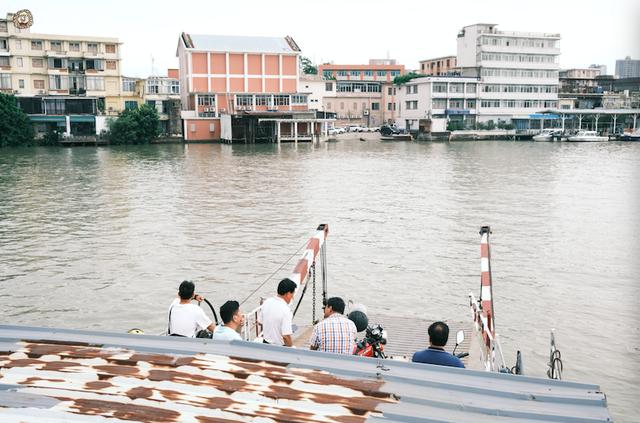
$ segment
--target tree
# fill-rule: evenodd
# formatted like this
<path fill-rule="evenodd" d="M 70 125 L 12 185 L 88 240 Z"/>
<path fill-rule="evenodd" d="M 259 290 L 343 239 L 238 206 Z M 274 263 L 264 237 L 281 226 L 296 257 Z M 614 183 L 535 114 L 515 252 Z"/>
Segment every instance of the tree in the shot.
<path fill-rule="evenodd" d="M 109 122 L 109 139 L 112 144 L 146 144 L 156 139 L 160 133 L 159 121 L 159 117 L 155 108 L 147 105 L 142 105 L 141 107 L 131 110 L 126 110 L 119 114 L 118 118 Z"/>
<path fill-rule="evenodd" d="M 33 127 L 27 115 L 19 107 L 15 96 L 0 93 L 0 147 L 9 146 L 24 146 L 31 145 L 33 141 L 34 133 Z"/>
<path fill-rule="evenodd" d="M 300 64 L 302 72 L 305 74 L 310 74 L 317 75 L 318 71 L 317 72 L 317 68 L 308 57 L 302 56 L 301 56 L 300 60 Z"/>
<path fill-rule="evenodd" d="M 393 81 L 394 85 L 399 85 L 407 82 L 415 78 L 426 76 L 427 75 L 420 74 L 413 72 L 411 72 L 405 75 L 396 76 Z"/>

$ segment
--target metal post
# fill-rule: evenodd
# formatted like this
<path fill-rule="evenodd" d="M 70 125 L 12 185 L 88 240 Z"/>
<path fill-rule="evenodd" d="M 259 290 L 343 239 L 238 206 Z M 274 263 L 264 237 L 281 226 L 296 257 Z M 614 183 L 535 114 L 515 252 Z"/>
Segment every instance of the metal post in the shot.
<path fill-rule="evenodd" d="M 637 117 L 639 115 L 635 114 L 633 116 L 633 127 L 634 133 L 636 129 Z"/>
<path fill-rule="evenodd" d="M 277 120 L 279 121 L 276 121 L 277 132 L 276 139 L 278 144 L 280 144 L 281 140 L 281 121 Z"/>
<path fill-rule="evenodd" d="M 579 128 L 577 129 L 581 130 L 582 128 L 582 115 L 580 114 L 578 115 L 579 121 Z"/>
<path fill-rule="evenodd" d="M 564 134 L 565 128 L 565 122 L 566 116 L 567 115 L 563 114 L 561 116 L 562 131 Z"/>
<path fill-rule="evenodd" d="M 595 129 L 596 133 L 598 130 L 598 126 L 599 116 L 597 113 L 595 116 Z"/>
<path fill-rule="evenodd" d="M 615 113 L 613 116 L 613 126 L 612 133 L 616 133 L 617 120 L 617 116 Z"/>
<path fill-rule="evenodd" d="M 296 121 L 292 122 L 294 123 L 294 141 L 297 145 L 298 139 L 298 122 Z"/>

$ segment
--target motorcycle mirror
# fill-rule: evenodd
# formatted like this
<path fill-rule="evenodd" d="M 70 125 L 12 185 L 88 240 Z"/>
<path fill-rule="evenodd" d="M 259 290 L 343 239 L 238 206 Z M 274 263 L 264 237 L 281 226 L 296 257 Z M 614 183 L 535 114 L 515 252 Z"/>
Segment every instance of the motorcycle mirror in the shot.
<path fill-rule="evenodd" d="M 456 335 L 456 345 L 460 345 L 464 340 L 465 339 L 464 335 L 464 331 L 463 330 L 459 330 Z"/>

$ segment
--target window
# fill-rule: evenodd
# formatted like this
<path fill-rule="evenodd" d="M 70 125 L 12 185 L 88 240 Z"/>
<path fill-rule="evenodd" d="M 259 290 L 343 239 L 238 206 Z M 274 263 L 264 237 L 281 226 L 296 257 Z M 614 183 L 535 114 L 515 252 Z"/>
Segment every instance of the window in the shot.
<path fill-rule="evenodd" d="M 388 87 L 388 94 L 389 96 L 393 95 L 392 92 L 393 92 L 393 88 L 392 87 Z"/>
<path fill-rule="evenodd" d="M 292 95 L 291 98 L 291 103 L 294 104 L 307 104 L 307 96 L 305 95 Z"/>
<path fill-rule="evenodd" d="M 31 50 L 42 50 L 43 46 L 43 42 L 38 40 L 34 40 L 32 41 L 31 42 Z"/>
<path fill-rule="evenodd" d="M 476 100 L 472 99 L 468 99 L 467 102 L 467 108 L 470 109 L 475 109 L 476 107 Z"/>
<path fill-rule="evenodd" d="M 0 21 L 0 32 L 7 32 L 8 30 L 7 22 L 5 21 Z"/>
<path fill-rule="evenodd" d="M 49 78 L 49 89 L 54 90 L 67 90 L 68 88 L 68 78 L 67 76 L 57 75 L 50 75 Z"/>
<path fill-rule="evenodd" d="M 47 114 L 54 115 L 60 115 L 65 114 L 65 99 L 45 99 L 45 107 Z"/>
<path fill-rule="evenodd" d="M 35 80 L 33 81 L 34 89 L 44 89 L 44 80 Z"/>
<path fill-rule="evenodd" d="M 462 99 L 450 99 L 449 102 L 449 108 L 454 109 L 463 109 L 464 107 L 464 100 Z"/>
<path fill-rule="evenodd" d="M 114 60 L 107 60 L 106 63 L 106 69 L 109 70 L 115 70 L 117 69 L 116 65 L 116 61 Z"/>
<path fill-rule="evenodd" d="M 87 90 L 96 91 L 103 91 L 104 89 L 104 78 L 102 77 L 88 77 L 86 78 L 87 86 Z"/>
<path fill-rule="evenodd" d="M 446 107 L 446 99 L 433 99 L 432 102 L 432 108 L 435 109 L 445 109 Z"/>
<path fill-rule="evenodd" d="M 347 76 L 347 71 L 343 70 L 338 70 L 337 73 L 338 76 Z"/>
<path fill-rule="evenodd" d="M 62 69 L 67 68 L 67 59 L 58 58 L 54 58 L 50 57 L 48 60 L 48 67 L 52 69 Z"/>
<path fill-rule="evenodd" d="M 390 102 L 388 103 L 387 104 L 387 110 L 389 111 L 393 110 L 393 105 L 395 104 Z"/>
<path fill-rule="evenodd" d="M 405 108 L 408 110 L 416 110 L 418 107 L 418 101 L 406 101 L 405 104 Z"/>
<path fill-rule="evenodd" d="M 418 86 L 416 85 L 410 85 L 408 86 L 407 87 L 407 94 L 416 94 L 418 91 Z"/>
<path fill-rule="evenodd" d="M 25 83 L 24 79 L 20 79 L 18 80 L 19 86 L 19 88 L 25 88 Z"/>
<path fill-rule="evenodd" d="M 353 77 L 359 77 L 360 75 L 360 71 L 353 70 L 351 71 L 350 72 L 350 76 Z"/>
<path fill-rule="evenodd" d="M 75 52 L 79 52 L 80 50 L 80 43 L 78 42 L 70 42 L 69 45 L 69 51 Z"/>
<path fill-rule="evenodd" d="M 0 49 L 5 50 L 7 50 L 8 46 L 8 41 L 5 39 L 0 39 Z"/>
<path fill-rule="evenodd" d="M 114 44 L 106 44 L 105 47 L 105 52 L 108 53 L 116 53 L 116 45 Z"/>
<path fill-rule="evenodd" d="M 400 71 L 396 70 L 393 70 L 390 72 L 392 77 L 395 77 L 400 75 Z"/>
<path fill-rule="evenodd" d="M 9 74 L 0 74 L 0 89 L 11 89 L 11 75 Z"/>
<path fill-rule="evenodd" d="M 255 100 L 256 107 L 257 106 L 269 106 L 271 103 L 271 96 L 269 95 L 256 95 Z"/>
<path fill-rule="evenodd" d="M 383 77 L 387 76 L 387 71 L 383 70 L 378 70 L 377 72 L 377 76 L 379 77 Z"/>
<path fill-rule="evenodd" d="M 17 57 L 16 60 L 16 66 L 19 67 L 23 67 L 23 58 L 21 57 Z"/>
<path fill-rule="evenodd" d="M 139 104 L 135 101 L 125 101 L 125 110 L 132 110 L 137 109 L 138 105 Z"/>
<path fill-rule="evenodd" d="M 372 102 L 371 105 L 371 110 L 380 110 L 380 103 L 376 102 Z"/>
<path fill-rule="evenodd" d="M 9 57 L 0 57 L 0 67 L 9 67 L 10 65 Z"/>
<path fill-rule="evenodd" d="M 287 106 L 289 105 L 290 97 L 287 95 L 274 95 L 274 101 L 276 106 Z"/>
<path fill-rule="evenodd" d="M 456 93 L 463 93 L 464 91 L 464 84 L 462 83 L 450 83 L 449 86 L 449 92 Z"/>
<path fill-rule="evenodd" d="M 237 94 L 235 97 L 236 102 L 236 106 L 247 107 L 249 107 L 253 105 L 252 101 L 253 97 L 252 95 L 241 94 Z"/>
<path fill-rule="evenodd" d="M 475 93 L 476 91 L 477 84 L 475 83 L 467 83 L 466 86 L 466 92 L 469 93 Z"/>
<path fill-rule="evenodd" d="M 89 53 L 97 54 L 98 52 L 98 44 L 94 43 L 88 43 L 87 45 L 87 49 Z"/>
<path fill-rule="evenodd" d="M 438 93 L 443 93 L 447 92 L 447 83 L 433 83 L 433 92 Z"/>
<path fill-rule="evenodd" d="M 60 41 L 51 41 L 50 44 L 51 50 L 58 52 L 61 52 L 63 49 L 63 43 Z"/>
<path fill-rule="evenodd" d="M 44 62 L 42 58 L 32 58 L 32 67 L 37 68 L 43 68 L 44 66 Z"/>
<path fill-rule="evenodd" d="M 180 84 L 178 80 L 170 80 L 169 82 L 169 86 L 170 94 L 180 94 Z"/>
<path fill-rule="evenodd" d="M 201 106 L 215 106 L 215 95 L 199 95 L 198 98 L 198 105 Z"/>
<path fill-rule="evenodd" d="M 325 84 L 325 91 L 332 91 L 333 89 L 333 84 L 332 82 L 328 82 L 326 83 Z"/>
<path fill-rule="evenodd" d="M 365 70 L 364 72 L 364 76 L 371 77 L 373 76 L 373 70 Z"/>
<path fill-rule="evenodd" d="M 134 92 L 136 87 L 136 80 L 131 78 L 123 78 L 122 85 L 122 90 L 126 92 Z"/>
<path fill-rule="evenodd" d="M 103 60 L 95 59 L 88 59 L 90 60 L 86 60 L 86 69 L 89 70 L 103 70 L 104 68 L 104 62 Z"/>

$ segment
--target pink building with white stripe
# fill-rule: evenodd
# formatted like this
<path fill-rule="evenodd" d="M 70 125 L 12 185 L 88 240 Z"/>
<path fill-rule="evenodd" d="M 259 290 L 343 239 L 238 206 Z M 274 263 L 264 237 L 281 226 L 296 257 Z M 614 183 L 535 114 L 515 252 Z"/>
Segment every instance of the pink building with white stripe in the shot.
<path fill-rule="evenodd" d="M 185 141 L 205 141 L 238 138 L 238 133 L 246 133 L 245 142 L 255 142 L 255 134 L 273 132 L 279 139 L 287 135 L 292 135 L 294 123 L 288 122 L 303 117 L 304 122 L 295 122 L 296 139 L 315 133 L 316 129 L 308 112 L 306 94 L 298 94 L 299 60 L 300 49 L 291 37 L 264 37 L 201 35 L 181 33 L 177 51 L 181 89 L 183 128 Z M 244 130 L 238 123 L 238 117 L 244 117 Z M 269 126 L 265 119 L 282 119 L 276 124 L 273 120 Z M 233 123 L 229 120 L 227 116 L 233 116 Z"/>

